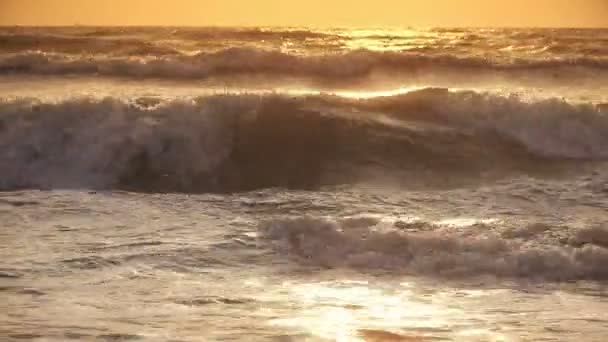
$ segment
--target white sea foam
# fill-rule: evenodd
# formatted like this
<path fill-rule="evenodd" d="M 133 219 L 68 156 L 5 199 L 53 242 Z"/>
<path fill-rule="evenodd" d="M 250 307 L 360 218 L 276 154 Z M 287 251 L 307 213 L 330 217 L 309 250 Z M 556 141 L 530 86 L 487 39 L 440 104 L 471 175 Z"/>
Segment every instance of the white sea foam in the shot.
<path fill-rule="evenodd" d="M 385 225 L 352 226 L 344 224 L 340 221 L 311 217 L 272 220 L 261 224 L 262 236 L 281 253 L 303 264 L 331 268 L 347 268 L 370 272 L 389 270 L 398 274 L 411 274 L 452 277 L 494 276 L 498 277 L 535 278 L 553 280 L 608 279 L 608 272 L 604 266 L 608 259 L 608 250 L 603 240 L 608 234 L 605 228 L 567 232 L 583 243 L 575 245 L 553 243 L 538 235 L 528 239 L 510 238 L 495 233 L 491 230 L 459 231 L 446 229 L 427 223 L 432 229 L 413 231 Z M 537 224 L 528 229 L 537 232 Z"/>

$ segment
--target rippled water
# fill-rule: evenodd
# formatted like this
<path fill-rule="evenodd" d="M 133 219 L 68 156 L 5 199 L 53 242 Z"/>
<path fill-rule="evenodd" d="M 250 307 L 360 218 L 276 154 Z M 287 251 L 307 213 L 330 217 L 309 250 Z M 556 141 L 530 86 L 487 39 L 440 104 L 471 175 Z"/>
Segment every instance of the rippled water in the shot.
<path fill-rule="evenodd" d="M 81 339 L 210 340 L 240 339 L 349 340 L 392 340 L 397 334 L 423 340 L 446 339 L 465 340 L 528 340 L 547 339 L 601 341 L 608 331 L 605 313 L 608 304 L 602 280 L 608 276 L 605 269 L 607 232 L 601 229 L 587 236 L 578 232 L 606 222 L 605 174 L 571 180 L 546 181 L 523 179 L 472 189 L 441 191 L 383 191 L 364 189 L 328 189 L 316 192 L 272 190 L 231 195 L 147 195 L 117 192 L 55 191 L 26 191 L 3 194 L 1 204 L 4 224 L 2 256 L 2 329 L 14 340 L 34 338 L 49 340 Z M 357 231 L 372 226 L 409 236 L 411 246 L 395 237 Z M 324 229 L 322 220 L 341 221 L 346 239 Z M 596 242 L 598 250 L 578 261 L 569 258 L 570 253 L 585 253 L 583 242 Z M 274 226 L 275 235 L 267 235 L 268 223 Z M 516 264 L 505 266 L 509 258 L 517 258 Z M 304 220 L 298 227 L 291 220 Z"/>
<path fill-rule="evenodd" d="M 1 28 L 0 41 L 0 336 L 6 341 L 227 341 L 604 341 L 608 335 L 607 301 L 608 257 L 608 55 L 606 30 L 440 29 L 365 30 L 138 28 Z"/>

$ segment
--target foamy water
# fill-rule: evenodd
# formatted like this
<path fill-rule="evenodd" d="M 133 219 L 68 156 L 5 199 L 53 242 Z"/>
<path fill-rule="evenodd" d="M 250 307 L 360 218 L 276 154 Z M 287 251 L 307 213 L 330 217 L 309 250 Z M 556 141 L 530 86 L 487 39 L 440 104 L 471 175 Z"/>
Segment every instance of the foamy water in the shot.
<path fill-rule="evenodd" d="M 608 333 L 606 290 L 608 251 L 608 55 L 606 30 L 442 29 L 354 30 L 175 28 L 19 28 L 0 29 L 0 333 L 8 341 L 123 341 L 241 341 L 604 341 Z"/>

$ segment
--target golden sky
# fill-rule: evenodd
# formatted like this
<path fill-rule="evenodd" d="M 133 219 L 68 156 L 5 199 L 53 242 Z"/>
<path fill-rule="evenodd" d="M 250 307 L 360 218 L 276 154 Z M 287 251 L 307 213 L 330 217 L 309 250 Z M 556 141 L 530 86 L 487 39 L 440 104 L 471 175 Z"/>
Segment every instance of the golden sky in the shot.
<path fill-rule="evenodd" d="M 152 25 L 195 26 L 226 25 L 246 26 L 253 25 L 269 26 L 273 25 L 290 26 L 308 25 L 315 26 L 503 26 L 608 27 L 608 0 L 71 0 L 0 0 L 0 25 Z"/>

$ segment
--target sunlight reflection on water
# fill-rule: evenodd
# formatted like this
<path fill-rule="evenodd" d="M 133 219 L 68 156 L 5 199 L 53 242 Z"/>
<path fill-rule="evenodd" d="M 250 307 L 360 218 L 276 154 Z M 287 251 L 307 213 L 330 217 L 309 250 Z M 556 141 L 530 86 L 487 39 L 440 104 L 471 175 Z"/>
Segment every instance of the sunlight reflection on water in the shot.
<path fill-rule="evenodd" d="M 373 287 L 365 282 L 346 281 L 327 282 L 300 284 L 286 283 L 282 285 L 288 288 L 290 295 L 302 309 L 295 312 L 292 317 L 272 320 L 269 324 L 305 330 L 318 337 L 337 341 L 367 341 L 362 335 L 370 335 L 369 331 L 383 331 L 392 336 L 399 336 L 403 333 L 402 329 L 419 330 L 428 330 L 441 329 L 449 325 L 450 317 L 459 314 L 460 310 L 431 303 L 415 297 L 411 289 L 406 287 L 397 292 L 392 293 L 383 289 Z"/>

